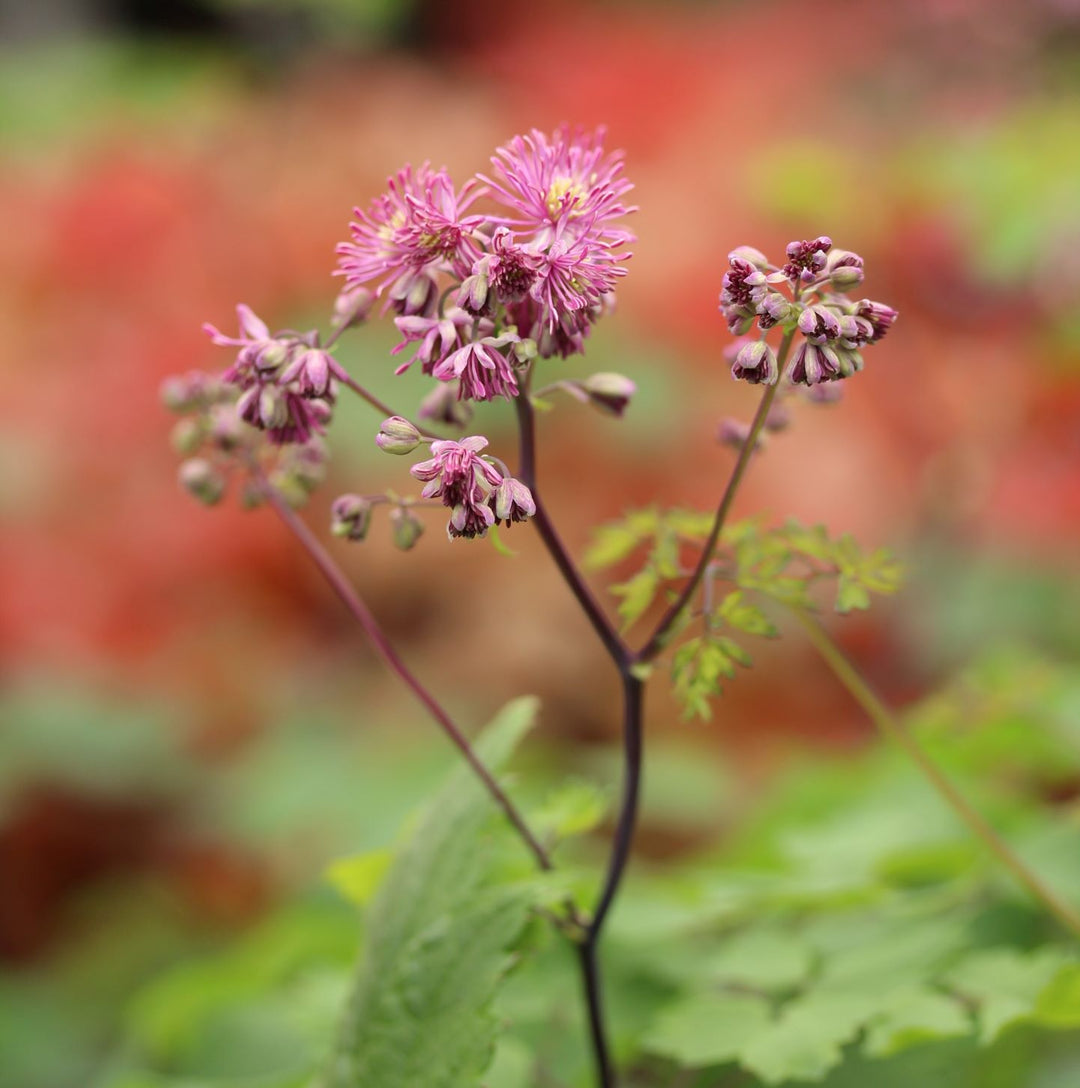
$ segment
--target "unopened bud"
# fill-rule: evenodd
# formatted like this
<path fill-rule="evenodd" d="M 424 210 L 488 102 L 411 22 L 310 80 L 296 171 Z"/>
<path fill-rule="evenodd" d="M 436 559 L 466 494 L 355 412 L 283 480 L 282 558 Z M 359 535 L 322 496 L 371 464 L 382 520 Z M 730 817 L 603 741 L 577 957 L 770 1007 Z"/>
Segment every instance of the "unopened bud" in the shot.
<path fill-rule="evenodd" d="M 514 522 L 522 522 L 536 513 L 536 505 L 531 492 L 524 484 L 512 477 L 506 477 L 498 484 L 495 494 L 494 510 L 496 521 L 503 521 L 508 525 Z"/>
<path fill-rule="evenodd" d="M 592 406 L 605 413 L 621 418 L 636 390 L 636 384 L 630 379 L 620 374 L 612 372 L 601 372 L 589 376 L 580 383 Z"/>
<path fill-rule="evenodd" d="M 516 357 L 520 362 L 525 363 L 532 361 L 537 357 L 539 349 L 536 341 L 529 338 L 525 338 L 513 344 L 513 350 Z"/>
<path fill-rule="evenodd" d="M 202 444 L 205 436 L 204 427 L 199 419 L 184 419 L 177 422 L 173 428 L 170 437 L 172 447 L 179 455 L 188 456 L 195 453 Z"/>
<path fill-rule="evenodd" d="M 273 429 L 283 427 L 289 420 L 288 406 L 276 386 L 268 385 L 259 390 L 258 401 L 258 418 L 264 428 Z"/>
<path fill-rule="evenodd" d="M 178 472 L 179 483 L 191 495 L 204 505 L 213 505 L 221 499 L 226 485 L 225 476 L 207 460 L 202 458 L 191 458 L 180 465 Z"/>
<path fill-rule="evenodd" d="M 385 452 L 397 455 L 403 455 L 408 454 L 415 450 L 420 443 L 421 437 L 420 433 L 416 426 L 406 419 L 399 416 L 393 416 L 384 420 L 375 439 L 376 444 Z"/>
<path fill-rule="evenodd" d="M 738 258 L 745 261 L 759 269 L 763 270 L 769 267 L 769 263 L 768 259 L 762 252 L 751 246 L 744 245 L 736 248 L 728 254 L 729 261 L 733 258 Z"/>
<path fill-rule="evenodd" d="M 335 328 L 348 328 L 359 324 L 366 319 L 375 301 L 375 296 L 367 287 L 359 286 L 342 291 L 335 301 L 330 324 Z"/>
<path fill-rule="evenodd" d="M 371 523 L 372 504 L 362 496 L 348 494 L 338 497 L 332 505 L 330 529 L 332 535 L 354 541 L 363 540 L 366 536 Z"/>
<path fill-rule="evenodd" d="M 828 255 L 825 267 L 832 285 L 841 291 L 860 284 L 864 278 L 862 257 L 853 252 L 839 249 L 832 249 Z"/>
<path fill-rule="evenodd" d="M 421 521 L 405 507 L 397 506 L 390 512 L 390 520 L 393 544 L 401 550 L 407 551 L 412 549 L 424 531 L 424 527 Z"/>

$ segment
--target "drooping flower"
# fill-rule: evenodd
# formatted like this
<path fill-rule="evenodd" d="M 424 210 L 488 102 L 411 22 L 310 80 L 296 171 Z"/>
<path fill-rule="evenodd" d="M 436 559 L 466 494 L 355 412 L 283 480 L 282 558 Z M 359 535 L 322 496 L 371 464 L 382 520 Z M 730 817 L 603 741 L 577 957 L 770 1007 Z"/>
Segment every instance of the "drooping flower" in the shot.
<path fill-rule="evenodd" d="M 265 323 L 246 304 L 238 304 L 236 308 L 240 330 L 239 337 L 228 337 L 212 325 L 205 322 L 203 329 L 216 345 L 240 347 L 235 363 L 223 373 L 222 380 L 243 386 L 255 380 L 258 372 L 267 373 L 273 371 L 286 362 L 295 343 L 295 338 L 273 336 Z"/>
<path fill-rule="evenodd" d="M 489 445 L 487 438 L 478 435 L 464 438 L 459 442 L 451 440 L 436 440 L 431 445 L 432 457 L 411 467 L 410 474 L 418 480 L 426 482 L 421 494 L 426 498 L 439 497 L 447 507 L 453 507 L 471 500 L 478 488 L 485 497 L 502 479 L 501 474 L 478 454 Z"/>
<path fill-rule="evenodd" d="M 482 190 L 475 182 L 469 182 L 458 193 L 445 169 L 434 171 L 427 162 L 414 171 L 408 164 L 388 180 L 388 191 L 374 200 L 366 211 L 355 209 L 356 220 L 351 224 L 352 241 L 338 245 L 339 265 L 349 287 L 373 283 L 378 297 L 393 285 L 399 309 L 405 307 L 415 280 L 429 270 L 448 270 L 463 278 L 481 254 L 473 235 L 483 216 L 464 214 Z"/>
<path fill-rule="evenodd" d="M 729 269 L 723 276 L 719 307 L 733 333 L 742 334 L 748 330 L 758 312 L 758 306 L 765 298 L 769 291 L 766 273 L 734 250 L 729 256 Z"/>
<path fill-rule="evenodd" d="M 808 340 L 802 340 L 793 353 L 792 360 L 787 372 L 790 383 L 811 386 L 837 378 L 842 376 L 840 360 L 835 350 L 827 344 L 817 344 Z"/>
<path fill-rule="evenodd" d="M 333 381 L 348 381 L 349 375 L 329 352 L 319 348 L 307 348 L 296 353 L 277 379 L 282 386 L 294 385 L 296 390 L 301 396 L 309 398 L 326 398 L 333 399 Z"/>
<path fill-rule="evenodd" d="M 401 374 L 417 361 L 421 362 L 424 373 L 431 374 L 435 365 L 465 343 L 467 332 L 473 328 L 474 318 L 460 307 L 448 307 L 442 317 L 425 317 L 417 315 L 401 316 L 394 319 L 394 323 L 405 339 L 392 350 L 392 354 L 401 353 L 411 342 L 418 345 L 414 355 L 395 369 L 395 374 Z"/>
<path fill-rule="evenodd" d="M 763 340 L 744 343 L 735 356 L 731 371 L 733 377 L 738 380 L 744 380 L 752 384 L 764 383 L 770 385 L 775 384 L 778 378 L 778 363 L 774 350 Z"/>
<path fill-rule="evenodd" d="M 432 371 L 433 376 L 442 381 L 459 381 L 459 396 L 468 400 L 487 401 L 499 396 L 509 399 L 518 394 L 517 377 L 506 355 L 500 348 L 521 341 L 516 332 L 506 331 L 497 336 L 488 336 L 469 342 L 435 364 Z"/>
<path fill-rule="evenodd" d="M 497 486 L 493 501 L 495 520 L 504 522 L 508 526 L 512 523 L 521 522 L 535 515 L 536 511 L 536 503 L 529 488 L 513 477 L 505 477 Z"/>
<path fill-rule="evenodd" d="M 489 444 L 484 436 L 470 436 L 459 441 L 441 440 L 432 443 L 432 458 L 413 466 L 409 471 L 416 479 L 426 481 L 422 494 L 425 498 L 438 497 L 452 511 L 447 530 L 450 537 L 472 537 L 484 535 L 495 522 L 495 512 L 492 507 L 495 491 L 503 478 L 496 468 L 478 454 Z"/>
<path fill-rule="evenodd" d="M 855 304 L 855 316 L 864 319 L 869 322 L 873 330 L 873 334 L 869 342 L 877 342 L 884 337 L 898 316 L 898 311 L 887 305 L 867 299 L 862 299 Z"/>

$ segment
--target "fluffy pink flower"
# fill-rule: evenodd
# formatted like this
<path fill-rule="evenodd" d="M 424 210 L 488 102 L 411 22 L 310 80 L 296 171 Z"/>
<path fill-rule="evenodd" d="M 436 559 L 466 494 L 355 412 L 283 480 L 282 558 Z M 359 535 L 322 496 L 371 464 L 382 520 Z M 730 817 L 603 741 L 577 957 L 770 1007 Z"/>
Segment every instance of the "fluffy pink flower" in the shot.
<path fill-rule="evenodd" d="M 583 313 L 600 304 L 601 300 L 612 291 L 618 278 L 626 274 L 626 270 L 615 263 L 617 257 L 606 247 L 598 244 L 586 234 L 576 237 L 563 233 L 558 236 L 543 255 L 536 279 L 529 293 L 542 307 L 541 323 L 550 330 L 554 329 L 561 317 Z"/>
<path fill-rule="evenodd" d="M 588 230 L 599 241 L 608 245 L 620 245 L 634 240 L 631 233 L 608 225 L 610 221 L 634 211 L 620 200 L 633 187 L 622 175 L 623 153 L 604 154 L 604 128 L 590 132 L 564 124 L 549 137 L 535 129 L 528 135 L 514 137 L 491 158 L 497 178 L 481 177 L 490 187 L 494 198 L 515 213 L 503 221 L 521 232 L 535 235 L 534 241 L 542 245 L 553 239 L 559 227 L 573 226 L 576 231 Z"/>
<path fill-rule="evenodd" d="M 388 180 L 388 191 L 374 200 L 366 212 L 355 208 L 356 221 L 351 224 L 352 241 L 338 245 L 339 267 L 350 287 L 377 281 L 376 295 L 381 295 L 390 285 L 398 285 L 399 303 L 408 297 L 408 290 L 401 291 L 401 281 L 411 282 L 423 270 L 449 270 L 462 277 L 468 274 L 480 253 L 472 233 L 484 217 L 464 214 L 481 190 L 473 181 L 457 193 L 445 169 L 434 172 L 426 162 L 414 172 L 408 165 Z"/>
<path fill-rule="evenodd" d="M 509 399 L 517 395 L 518 390 L 517 377 L 508 359 L 501 349 L 507 345 L 521 341 L 520 337 L 514 332 L 506 332 L 498 336 L 490 336 L 468 343 L 437 363 L 432 370 L 433 376 L 442 381 L 459 380 L 459 397 L 470 400 L 487 401 L 499 396 Z"/>

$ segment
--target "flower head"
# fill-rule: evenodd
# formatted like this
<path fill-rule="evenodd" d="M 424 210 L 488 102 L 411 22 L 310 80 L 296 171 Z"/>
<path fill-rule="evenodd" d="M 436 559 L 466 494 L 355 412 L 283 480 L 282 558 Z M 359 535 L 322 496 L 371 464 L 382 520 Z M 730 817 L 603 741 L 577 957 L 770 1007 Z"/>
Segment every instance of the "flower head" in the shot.
<path fill-rule="evenodd" d="M 435 365 L 440 362 L 466 342 L 466 337 L 474 322 L 474 318 L 461 307 L 448 307 L 442 317 L 427 317 L 416 315 L 408 315 L 395 318 L 395 324 L 405 339 L 393 349 L 392 354 L 397 354 L 405 350 L 411 342 L 418 345 L 412 357 L 397 367 L 395 374 L 401 374 L 417 361 L 421 363 L 424 373 L 431 374 Z"/>
<path fill-rule="evenodd" d="M 355 210 L 356 219 L 351 226 L 352 241 L 338 245 L 339 266 L 349 288 L 375 282 L 377 296 L 393 285 L 399 308 L 409 300 L 408 289 L 426 271 L 449 270 L 460 276 L 467 275 L 480 252 L 472 234 L 483 217 L 464 213 L 481 191 L 474 181 L 469 183 L 458 193 L 445 169 L 435 171 L 425 162 L 415 171 L 408 165 L 388 180 L 388 191 L 373 201 L 367 211 Z"/>
<path fill-rule="evenodd" d="M 604 128 L 591 132 L 564 124 L 549 137 L 535 128 L 529 135 L 518 135 L 497 150 L 492 160 L 495 178 L 481 178 L 489 185 L 493 198 L 515 213 L 504 222 L 542 246 L 567 229 L 576 234 L 589 233 L 600 243 L 614 247 L 634 240 L 630 233 L 609 224 L 634 210 L 621 202 L 633 185 L 622 177 L 623 157 L 621 153 L 604 154 Z"/>

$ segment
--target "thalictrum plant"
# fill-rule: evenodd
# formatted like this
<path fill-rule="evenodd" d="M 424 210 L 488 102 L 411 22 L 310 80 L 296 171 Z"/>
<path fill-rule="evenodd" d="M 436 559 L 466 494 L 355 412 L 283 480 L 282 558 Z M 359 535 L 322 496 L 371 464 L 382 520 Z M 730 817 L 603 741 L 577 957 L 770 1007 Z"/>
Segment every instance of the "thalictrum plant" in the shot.
<path fill-rule="evenodd" d="M 892 306 L 862 296 L 863 260 L 824 236 L 791 242 L 779 263 L 748 245 L 734 249 L 720 281 L 720 312 L 735 340 L 728 352 L 732 378 L 762 387 L 752 421 L 722 420 L 717 438 L 736 452 L 729 480 L 707 512 L 653 506 L 600 528 L 583 564 L 570 555 L 545 504 L 538 472 L 536 411 L 565 395 L 618 421 L 637 392 L 629 378 L 606 371 L 575 381 L 559 375 L 561 360 L 584 353 L 593 325 L 610 317 L 634 239 L 624 223 L 633 212 L 622 156 L 604 149 L 604 132 L 564 128 L 514 137 L 492 157 L 491 170 L 457 186 L 444 169 L 405 166 L 351 225 L 351 237 L 337 248 L 343 288 L 333 306 L 329 331 L 274 329 L 245 305 L 237 306 L 238 334 L 205 329 L 232 357 L 221 374 L 191 373 L 166 382 L 163 399 L 185 417 L 176 428 L 180 484 L 202 503 L 216 504 L 233 488 L 248 507 L 267 505 L 290 528 L 385 660 L 463 755 L 466 766 L 393 865 L 369 923 L 368 948 L 324 1082 L 330 1088 L 476 1084 L 488 1065 L 496 1026 L 490 1007 L 492 988 L 527 942 L 528 919 L 552 928 L 577 957 L 596 1084 L 606 1088 L 619 1084 L 604 991 L 600 941 L 631 856 L 644 764 L 644 694 L 662 658 L 668 662 L 674 692 L 688 716 L 708 717 L 723 684 L 751 661 L 747 641 L 779 637 L 778 612 L 793 615 L 828 665 L 883 732 L 905 748 L 933 787 L 1027 889 L 1068 928 L 1080 935 L 1080 916 L 1043 884 L 969 804 L 866 684 L 816 618 L 830 586 L 839 613 L 868 608 L 872 594 L 895 592 L 902 572 L 892 555 L 796 522 L 728 521 L 732 503 L 754 458 L 791 422 L 793 402 L 833 402 L 898 318 Z M 330 535 L 360 543 L 384 515 L 394 543 L 405 552 L 469 545 L 517 522 L 533 526 L 619 674 L 622 690 L 623 784 L 607 865 L 591 900 L 581 902 L 557 876 L 549 827 L 533 824 L 500 781 L 499 771 L 535 711 L 530 703 L 514 703 L 478 743 L 470 739 L 392 645 L 361 595 L 297 511 L 323 480 L 337 399 L 355 393 L 382 416 L 372 439 L 386 454 L 412 459 L 398 491 L 344 493 L 333 502 Z M 397 373 L 416 367 L 430 378 L 430 391 L 412 414 L 396 411 L 371 393 L 333 354 L 340 337 L 372 320 L 392 321 L 399 334 Z M 465 787 L 480 784 L 517 834 L 544 880 L 529 880 L 496 854 L 481 864 L 471 839 L 484 833 L 484 812 Z M 516 452 L 496 450 L 472 420 L 487 401 L 512 401 L 520 435 Z M 609 589 L 619 602 L 613 619 L 582 573 L 637 559 L 637 570 Z M 441 509 L 448 540 L 419 547 L 430 508 Z M 675 1010 L 660 1032 L 670 1051 L 686 1036 Z M 712 1011 L 746 1018 L 748 1006 L 728 999 Z"/>

